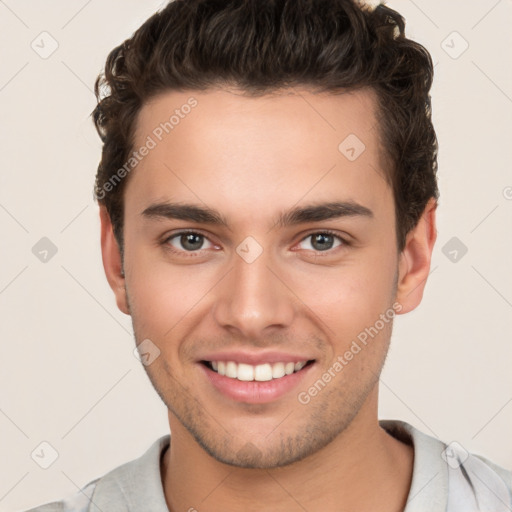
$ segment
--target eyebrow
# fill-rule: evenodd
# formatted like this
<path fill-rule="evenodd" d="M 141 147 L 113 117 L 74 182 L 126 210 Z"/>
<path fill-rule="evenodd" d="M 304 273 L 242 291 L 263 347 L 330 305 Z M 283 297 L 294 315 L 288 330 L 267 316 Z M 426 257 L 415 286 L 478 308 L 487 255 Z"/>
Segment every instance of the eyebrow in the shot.
<path fill-rule="evenodd" d="M 318 222 L 346 217 L 362 217 L 373 218 L 373 213 L 369 208 L 352 201 L 337 201 L 317 204 L 313 204 L 302 207 L 295 207 L 280 214 L 275 223 L 278 227 L 284 227 L 313 222 Z M 149 206 L 140 214 L 147 219 L 174 219 L 226 227 L 230 229 L 226 218 L 218 211 L 202 206 L 192 204 L 161 202 Z"/>

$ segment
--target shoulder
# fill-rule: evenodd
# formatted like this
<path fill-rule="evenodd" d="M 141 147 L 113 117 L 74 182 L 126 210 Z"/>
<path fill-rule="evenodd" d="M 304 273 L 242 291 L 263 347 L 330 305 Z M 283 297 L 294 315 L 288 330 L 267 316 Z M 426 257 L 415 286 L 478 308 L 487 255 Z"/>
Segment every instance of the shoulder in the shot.
<path fill-rule="evenodd" d="M 469 512 L 485 510 L 496 512 L 509 512 L 512 507 L 512 472 L 494 463 L 482 456 L 470 453 L 458 442 L 446 443 L 422 432 L 411 425 L 400 421 L 384 420 L 379 423 L 389 433 L 403 442 L 413 445 L 415 454 L 411 488 L 406 512 L 412 512 L 418 510 L 445 510 L 449 512 Z M 433 502 L 436 506 L 432 507 Z"/>
<path fill-rule="evenodd" d="M 94 512 L 101 511 L 118 512 L 129 510 L 143 510 L 146 505 L 151 505 L 150 509 L 156 512 L 166 511 L 165 499 L 161 482 L 160 461 L 162 455 L 169 445 L 171 436 L 165 435 L 154 442 L 146 452 L 140 457 L 115 468 L 103 476 L 90 482 L 76 493 L 64 500 L 45 504 L 29 510 L 25 512 Z"/>
<path fill-rule="evenodd" d="M 77 493 L 75 493 L 66 499 L 56 502 L 48 503 L 31 509 L 25 512 L 87 512 L 96 486 L 96 482 L 100 479 L 96 479 L 85 486 Z"/>
<path fill-rule="evenodd" d="M 497 474 L 501 477 L 509 489 L 512 490 L 512 471 L 506 469 L 496 464 L 482 456 L 478 455 L 473 455 L 479 459 Z"/>
<path fill-rule="evenodd" d="M 466 472 L 469 481 L 468 484 L 472 485 L 474 493 L 480 496 L 479 501 L 480 507 L 482 503 L 491 503 L 497 499 L 501 502 L 503 511 L 510 511 L 512 508 L 512 472 L 500 466 L 480 455 L 472 454 L 468 454 L 466 460 L 461 463 L 461 472 Z"/>
<path fill-rule="evenodd" d="M 512 473 L 481 456 L 470 453 L 463 448 L 459 443 L 453 442 L 447 445 L 444 457 L 449 467 L 449 492 L 448 501 L 449 511 L 468 510 L 468 511 L 491 510 L 497 512 L 506 512 L 511 510 L 512 504 Z"/>

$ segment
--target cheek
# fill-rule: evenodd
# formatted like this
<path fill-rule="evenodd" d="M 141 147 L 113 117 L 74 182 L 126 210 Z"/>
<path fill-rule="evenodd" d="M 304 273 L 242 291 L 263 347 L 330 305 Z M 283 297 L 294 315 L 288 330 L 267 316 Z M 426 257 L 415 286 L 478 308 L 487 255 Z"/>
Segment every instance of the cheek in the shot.
<path fill-rule="evenodd" d="M 359 255 L 338 268 L 318 269 L 302 275 L 300 280 L 296 280 L 295 289 L 300 291 L 297 295 L 302 298 L 307 307 L 320 319 L 323 326 L 331 337 L 346 341 L 355 337 L 367 327 L 375 324 L 379 317 L 389 309 L 394 300 L 393 288 L 396 269 L 396 262 L 393 256 L 384 257 L 376 251 L 374 255 L 369 254 Z"/>
<path fill-rule="evenodd" d="M 201 266 L 172 265 L 165 260 L 163 256 L 155 257 L 148 251 L 139 250 L 127 256 L 127 263 L 131 264 L 130 278 L 127 282 L 130 303 L 133 307 L 133 316 L 137 325 L 139 335 L 163 340 L 174 334 L 176 330 L 181 331 L 187 323 L 186 319 L 194 316 L 201 306 L 201 302 L 206 296 L 212 285 L 211 269 Z"/>

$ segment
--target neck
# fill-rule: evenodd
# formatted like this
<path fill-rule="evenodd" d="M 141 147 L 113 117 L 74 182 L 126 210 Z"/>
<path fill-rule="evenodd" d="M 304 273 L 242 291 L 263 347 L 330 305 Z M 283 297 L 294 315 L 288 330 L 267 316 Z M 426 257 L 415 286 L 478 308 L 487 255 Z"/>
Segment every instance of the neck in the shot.
<path fill-rule="evenodd" d="M 396 512 L 404 510 L 412 478 L 413 448 L 402 443 L 389 435 L 379 426 L 377 418 L 377 392 L 371 394 L 365 405 L 349 426 L 328 445 L 305 459 L 284 467 L 268 469 L 252 469 L 240 468 L 221 463 L 205 452 L 175 417 L 170 417 L 172 434 L 171 447 L 164 456 L 162 467 L 162 479 L 167 503 L 170 511 L 175 512 L 183 510 L 217 512 L 232 510 L 258 511 L 262 509 L 283 512 L 307 510 L 339 511 L 341 503 L 344 510 L 379 510 L 383 512 Z"/>

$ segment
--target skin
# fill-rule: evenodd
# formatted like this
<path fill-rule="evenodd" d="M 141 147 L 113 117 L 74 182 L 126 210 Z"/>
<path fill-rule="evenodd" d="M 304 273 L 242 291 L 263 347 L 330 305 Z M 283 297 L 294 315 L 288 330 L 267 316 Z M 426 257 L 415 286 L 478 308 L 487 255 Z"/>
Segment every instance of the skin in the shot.
<path fill-rule="evenodd" d="M 411 481 L 413 449 L 390 436 L 378 425 L 378 380 L 388 350 L 392 327 L 391 321 L 307 404 L 300 403 L 296 395 L 313 385 L 351 345 L 358 335 L 398 303 L 401 315 L 419 305 L 428 275 L 435 238 L 435 200 L 429 201 L 417 226 L 408 234 L 404 251 L 397 252 L 393 194 L 386 180 L 375 114 L 375 99 L 371 89 L 341 94 L 316 94 L 301 88 L 255 98 L 243 95 L 239 90 L 165 92 L 145 105 L 139 114 L 134 146 L 138 148 L 161 122 L 193 96 L 199 104 L 144 158 L 129 177 L 124 197 L 124 263 L 121 258 L 105 208 L 100 208 L 103 264 L 120 310 L 131 316 L 137 343 L 149 338 L 161 353 L 145 370 L 167 407 L 173 443 L 162 460 L 162 478 L 168 509 L 208 511 L 245 510 L 399 511 L 404 509 Z M 298 387 L 271 403 L 253 404 L 234 401 L 219 393 L 204 376 L 196 360 L 206 352 L 228 349 L 262 351 L 273 349 L 303 354 L 316 361 Z M 353 216 L 283 227 L 275 225 L 276 216 L 292 207 L 331 201 L 353 201 L 370 209 L 374 216 Z M 217 210 L 228 220 L 228 227 L 171 219 L 146 219 L 141 213 L 150 205 L 161 200 L 191 203 Z M 337 147 L 350 134 L 355 134 L 367 148 L 355 161 L 349 161 Z M 250 235 L 264 251 L 249 264 L 235 250 Z M 204 245 L 192 251 L 177 238 L 169 239 L 178 230 L 198 230 Z M 325 251 L 315 244 L 312 235 L 328 229 L 350 243 L 346 244 L 334 237 Z"/>

